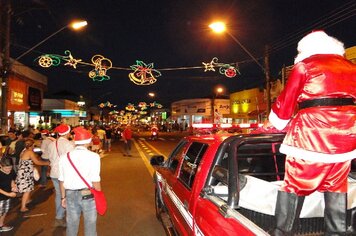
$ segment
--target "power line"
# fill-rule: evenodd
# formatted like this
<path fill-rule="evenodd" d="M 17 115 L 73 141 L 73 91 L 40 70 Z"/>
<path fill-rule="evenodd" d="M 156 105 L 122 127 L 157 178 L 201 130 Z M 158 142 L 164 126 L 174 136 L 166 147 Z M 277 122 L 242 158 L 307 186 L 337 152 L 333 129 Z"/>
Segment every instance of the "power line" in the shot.
<path fill-rule="evenodd" d="M 326 15 L 318 19 L 310 25 L 306 27 L 301 28 L 295 32 L 291 33 L 271 44 L 270 53 L 274 53 L 294 43 L 309 31 L 314 29 L 321 28 L 325 29 L 330 27 L 347 19 L 354 16 L 356 13 L 356 4 L 354 0 L 349 2 L 332 11 Z"/>

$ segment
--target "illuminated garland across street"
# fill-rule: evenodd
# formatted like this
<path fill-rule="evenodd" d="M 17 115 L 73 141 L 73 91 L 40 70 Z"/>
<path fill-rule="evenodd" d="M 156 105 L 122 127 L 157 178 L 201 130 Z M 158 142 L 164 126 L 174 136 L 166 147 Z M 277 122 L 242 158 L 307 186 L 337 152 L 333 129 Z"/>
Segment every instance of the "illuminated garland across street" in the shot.
<path fill-rule="evenodd" d="M 204 72 L 211 71 L 215 71 L 215 67 L 219 67 L 219 73 L 224 75 L 227 77 L 231 78 L 236 76 L 238 72 L 239 75 L 240 73 L 238 69 L 237 70 L 238 65 L 236 62 L 236 68 L 235 66 L 230 64 L 218 63 L 218 59 L 219 58 L 215 57 L 208 63 L 202 62 L 202 63 L 205 67 L 205 68 Z"/>
<path fill-rule="evenodd" d="M 149 107 L 153 109 L 156 108 L 160 109 L 164 106 L 155 101 L 150 103 L 144 102 L 140 102 L 136 105 L 132 103 L 128 103 L 125 107 L 125 110 L 116 111 L 117 106 L 107 101 L 107 102 L 98 104 L 99 109 L 100 107 L 101 116 L 104 108 L 114 109 L 107 113 L 109 117 L 109 120 L 114 120 L 125 123 L 129 123 L 133 120 L 140 118 L 140 116 L 143 116 L 148 114 L 148 109 Z"/>
<path fill-rule="evenodd" d="M 143 61 L 137 60 L 135 65 L 131 65 L 130 68 L 117 67 L 113 67 L 111 60 L 101 55 L 94 55 L 91 59 L 91 63 L 84 62 L 80 59 L 75 59 L 69 50 L 65 50 L 65 55 L 47 54 L 42 55 L 36 59 L 41 67 L 48 68 L 52 66 L 59 66 L 63 60 L 65 66 L 70 66 L 76 69 L 78 64 L 95 67 L 87 75 L 94 81 L 100 81 L 109 80 L 110 76 L 107 75 L 107 71 L 112 68 L 118 70 L 134 70 L 128 76 L 133 83 L 137 85 L 150 85 L 156 82 L 158 77 L 162 75 L 160 71 L 176 70 L 197 69 L 204 68 L 204 72 L 210 71 L 214 71 L 218 68 L 219 73 L 229 78 L 232 78 L 239 74 L 238 63 L 232 63 L 228 64 L 222 63 L 218 63 L 218 58 L 214 57 L 210 62 L 202 62 L 203 66 L 191 67 L 169 68 L 163 68 L 159 70 L 155 69 L 153 63 L 146 64 Z"/>
<path fill-rule="evenodd" d="M 159 108 L 157 109 L 163 108 L 163 105 L 155 101 L 151 103 L 149 103 L 149 107 L 154 108 Z M 138 106 L 142 112 L 148 108 L 148 104 L 145 102 L 140 102 L 139 101 Z M 136 109 L 136 108 L 135 104 L 131 103 L 128 103 L 125 108 L 125 110 L 130 111 L 135 111 Z"/>

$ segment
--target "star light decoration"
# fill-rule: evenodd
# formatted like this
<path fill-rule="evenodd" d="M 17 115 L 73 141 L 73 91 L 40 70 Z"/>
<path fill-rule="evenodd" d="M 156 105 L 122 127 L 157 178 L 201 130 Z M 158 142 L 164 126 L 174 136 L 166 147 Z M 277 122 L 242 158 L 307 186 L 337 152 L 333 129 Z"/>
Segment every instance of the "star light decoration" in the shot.
<path fill-rule="evenodd" d="M 204 72 L 211 71 L 215 71 L 215 67 L 219 67 L 219 73 L 224 75 L 229 78 L 232 78 L 236 76 L 238 72 L 238 74 L 240 74 L 239 70 L 237 68 L 238 66 L 236 62 L 236 68 L 235 66 L 230 64 L 218 63 L 218 58 L 216 57 L 214 57 L 211 61 L 207 63 L 203 62 L 202 63 L 205 67 L 205 68 Z"/>
<path fill-rule="evenodd" d="M 130 66 L 131 69 L 135 71 L 129 74 L 129 77 L 132 82 L 137 85 L 150 85 L 156 82 L 158 80 L 155 78 L 161 76 L 161 74 L 158 70 L 154 69 L 153 70 L 154 64 L 152 63 L 147 64 L 142 61 L 137 60 L 135 65 Z"/>
<path fill-rule="evenodd" d="M 64 52 L 66 55 L 67 56 L 63 56 L 54 54 L 44 54 L 37 58 L 38 62 L 41 67 L 47 68 L 53 66 L 59 66 L 62 60 L 66 62 L 64 65 L 72 66 L 72 67 L 76 69 L 77 64 L 83 60 L 79 59 L 74 59 L 74 58 L 69 50 L 67 50 Z"/>

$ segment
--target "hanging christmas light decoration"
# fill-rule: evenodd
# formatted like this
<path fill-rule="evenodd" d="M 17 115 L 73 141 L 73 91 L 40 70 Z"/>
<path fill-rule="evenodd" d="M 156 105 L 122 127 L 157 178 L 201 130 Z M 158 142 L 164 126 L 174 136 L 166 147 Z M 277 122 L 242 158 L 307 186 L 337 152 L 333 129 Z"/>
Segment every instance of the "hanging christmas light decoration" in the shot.
<path fill-rule="evenodd" d="M 134 70 L 128 76 L 133 83 L 137 85 L 150 85 L 156 82 L 158 77 L 162 75 L 160 71 L 154 68 L 154 64 L 152 63 L 147 64 L 142 61 L 137 60 L 135 65 L 130 66 L 130 68 L 118 67 L 113 67 L 111 60 L 101 55 L 94 55 L 91 59 L 92 63 L 83 62 L 81 59 L 74 58 L 69 50 L 65 50 L 65 55 L 49 54 L 42 55 L 36 59 L 41 67 L 47 68 L 53 66 L 59 66 L 63 60 L 65 66 L 70 66 L 76 69 L 79 63 L 80 65 L 95 67 L 89 72 L 88 75 L 93 81 L 100 81 L 109 80 L 110 76 L 107 75 L 107 71 L 111 68 L 117 70 Z M 234 77 L 240 73 L 238 69 L 238 63 L 232 63 L 228 64 L 222 63 L 218 63 L 218 58 L 214 57 L 210 62 L 202 62 L 203 66 L 168 68 L 161 68 L 160 70 L 172 71 L 177 70 L 198 69 L 205 68 L 203 72 L 212 71 L 216 71 L 230 78 Z M 249 61 L 243 61 L 242 64 Z"/>
<path fill-rule="evenodd" d="M 100 81 L 109 80 L 110 78 L 110 76 L 106 75 L 107 71 L 108 70 L 112 67 L 112 63 L 111 60 L 108 59 L 101 55 L 94 55 L 91 60 L 94 65 L 95 68 L 91 71 L 89 73 L 89 77 L 95 81 Z"/>
<path fill-rule="evenodd" d="M 77 64 L 82 61 L 81 59 L 77 59 L 73 58 L 73 57 L 70 51 L 68 49 L 67 51 L 66 49 L 65 54 L 69 55 L 65 58 L 63 59 L 67 61 L 64 65 L 72 66 L 72 67 L 76 69 Z"/>
<path fill-rule="evenodd" d="M 150 103 L 150 107 L 155 108 L 159 108 L 159 109 L 163 107 L 163 105 L 160 105 L 162 104 L 156 102 L 155 100 L 154 102 Z"/>
<path fill-rule="evenodd" d="M 240 73 L 235 67 L 230 65 L 231 64 L 225 64 L 223 65 L 219 68 L 220 75 L 221 74 L 222 74 L 229 78 L 232 78 L 236 76 L 238 72 L 239 75 Z"/>
<path fill-rule="evenodd" d="M 202 63 L 205 67 L 205 68 L 204 72 L 211 71 L 215 71 L 215 68 L 214 68 L 217 63 L 218 60 L 219 59 L 215 57 L 211 60 L 212 61 L 207 63 L 203 62 Z"/>
<path fill-rule="evenodd" d="M 118 106 L 113 104 L 112 103 L 108 101 L 104 103 L 100 103 L 98 106 L 101 108 L 108 107 L 110 108 Z"/>
<path fill-rule="evenodd" d="M 130 103 L 124 108 L 128 111 L 134 111 L 135 109 L 135 108 L 134 104 Z"/>
<path fill-rule="evenodd" d="M 153 69 L 154 65 L 155 64 L 151 63 L 147 64 L 142 61 L 136 61 L 136 65 L 133 65 L 129 67 L 134 71 L 128 75 L 131 81 L 137 85 L 150 85 L 156 82 L 158 80 L 155 78 L 161 76 L 161 73 L 157 70 Z"/>
<path fill-rule="evenodd" d="M 238 74 L 240 74 L 239 70 L 237 68 L 238 64 L 236 62 L 236 66 L 235 66 L 231 64 L 218 63 L 218 58 L 214 57 L 211 61 L 207 63 L 203 62 L 201 63 L 203 64 L 205 68 L 204 72 L 211 71 L 215 71 L 215 67 L 219 67 L 219 73 L 225 75 L 225 76 L 230 78 L 234 77 Z"/>
<path fill-rule="evenodd" d="M 61 62 L 61 57 L 57 55 L 47 54 L 43 55 L 42 55 L 38 58 L 38 62 L 41 67 L 48 68 L 52 66 L 58 66 Z"/>
<path fill-rule="evenodd" d="M 147 103 L 145 102 L 139 102 L 138 107 L 142 108 L 140 109 L 142 110 L 146 110 L 147 108 Z"/>
<path fill-rule="evenodd" d="M 74 58 L 69 50 L 66 50 L 65 52 L 66 56 L 64 56 L 53 54 L 46 54 L 42 55 L 36 59 L 41 67 L 47 68 L 52 66 L 56 66 L 60 65 L 61 61 L 65 61 L 66 63 L 63 65 L 73 66 L 71 67 L 76 68 L 77 64 L 83 60 L 79 59 L 76 59 Z"/>

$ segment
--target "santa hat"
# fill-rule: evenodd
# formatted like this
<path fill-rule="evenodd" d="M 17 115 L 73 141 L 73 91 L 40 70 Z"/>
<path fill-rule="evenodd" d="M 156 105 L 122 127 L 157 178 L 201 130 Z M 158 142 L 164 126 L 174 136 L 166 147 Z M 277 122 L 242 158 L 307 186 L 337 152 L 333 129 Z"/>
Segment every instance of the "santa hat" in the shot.
<path fill-rule="evenodd" d="M 90 132 L 82 127 L 78 127 L 74 129 L 73 130 L 75 134 L 74 139 L 75 144 L 87 144 L 91 142 L 91 140 L 92 136 Z"/>
<path fill-rule="evenodd" d="M 324 31 L 318 30 L 320 31 L 314 31 L 310 33 L 304 37 L 299 41 L 297 51 L 298 49 L 298 54 L 295 59 L 295 64 L 313 55 L 320 54 L 334 54 L 338 55 L 343 56 L 345 52 L 343 43 L 336 39 L 328 35 Z"/>
<path fill-rule="evenodd" d="M 70 126 L 65 124 L 62 124 L 60 125 L 55 128 L 55 132 L 56 132 L 60 135 L 62 136 L 68 134 L 70 131 Z"/>
<path fill-rule="evenodd" d="M 41 135 L 44 136 L 49 136 L 50 132 L 48 131 L 50 130 L 45 129 L 41 130 Z"/>
<path fill-rule="evenodd" d="M 50 133 L 49 130 L 45 129 L 43 129 L 42 131 L 41 129 L 41 134 L 48 135 Z"/>

